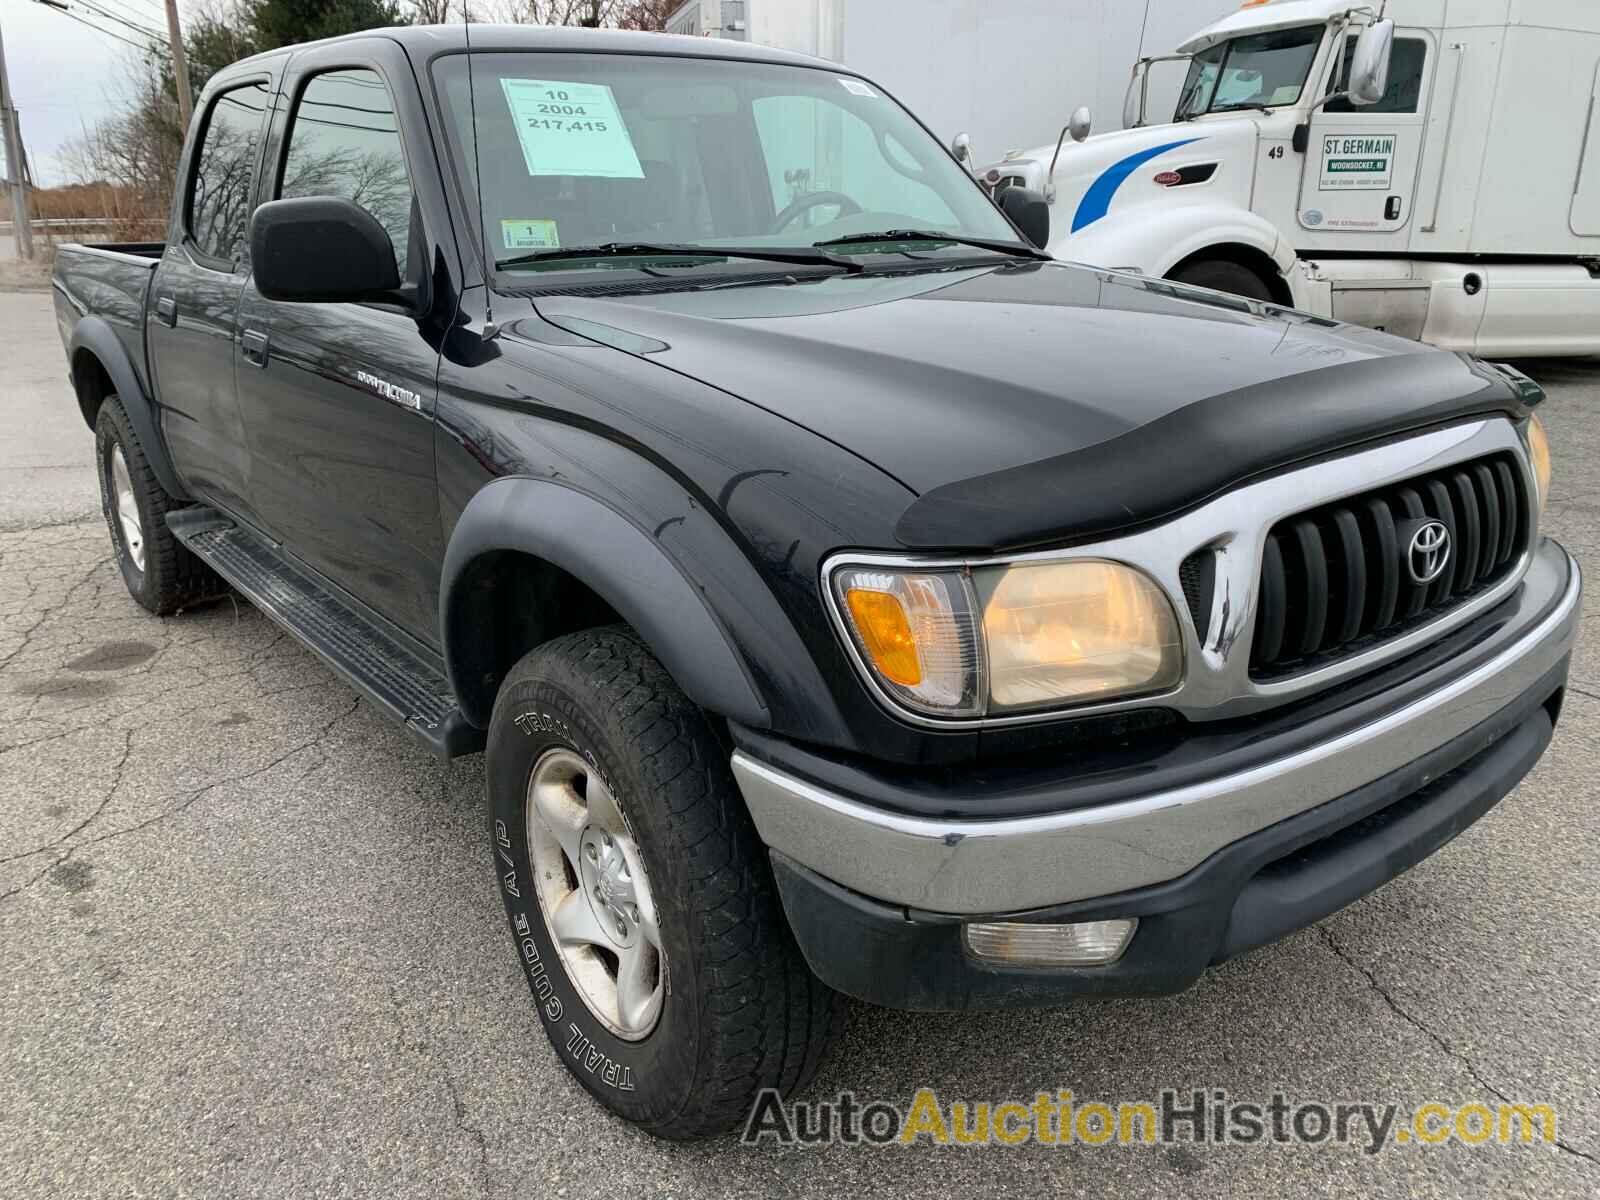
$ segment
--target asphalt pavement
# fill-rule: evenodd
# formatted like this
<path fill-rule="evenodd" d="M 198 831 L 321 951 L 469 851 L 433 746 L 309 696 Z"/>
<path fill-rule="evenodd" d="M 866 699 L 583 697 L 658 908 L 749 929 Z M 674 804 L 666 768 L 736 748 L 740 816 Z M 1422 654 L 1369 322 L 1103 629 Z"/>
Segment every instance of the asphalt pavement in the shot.
<path fill-rule="evenodd" d="M 948 1099 L 1005 1099 L 1069 1089 L 1081 1100 L 1144 1100 L 1169 1087 L 1322 1101 L 1548 1103 L 1558 1111 L 1560 1146 L 1219 1147 L 744 1147 L 733 1137 L 692 1145 L 661 1144 L 604 1114 L 563 1071 L 540 1030 L 507 935 L 488 856 L 479 758 L 441 766 L 243 601 L 157 620 L 126 596 L 97 510 L 90 441 L 68 388 L 47 294 L 0 294 L 0 1197 L 196 1196 L 573 1197 L 876 1195 L 1595 1195 L 1600 1192 L 1600 751 L 1600 588 L 1591 588 L 1571 689 L 1553 750 L 1515 793 L 1438 855 L 1320 926 L 1212 972 L 1183 996 L 995 1014 L 921 1016 L 852 1005 L 843 1041 L 809 1094 L 906 1103 L 923 1086 Z M 1600 556 L 1600 366 L 1523 364 L 1548 387 L 1557 476 L 1546 527 L 1591 567 Z"/>

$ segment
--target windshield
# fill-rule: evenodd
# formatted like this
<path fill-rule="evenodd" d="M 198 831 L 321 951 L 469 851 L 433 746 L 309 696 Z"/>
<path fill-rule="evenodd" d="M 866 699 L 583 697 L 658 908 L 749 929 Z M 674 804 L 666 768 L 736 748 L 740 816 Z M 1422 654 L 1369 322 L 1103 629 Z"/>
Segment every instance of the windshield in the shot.
<path fill-rule="evenodd" d="M 1235 38 L 1211 47 L 1192 58 L 1173 119 L 1180 121 L 1208 112 L 1217 112 L 1249 107 L 1275 107 L 1297 104 L 1326 27 L 1319 25 L 1280 30 Z"/>
<path fill-rule="evenodd" d="M 906 111 L 868 82 L 830 70 L 686 57 L 524 52 L 471 55 L 484 228 L 496 265 L 516 271 L 634 266 L 631 261 L 553 258 L 545 251 L 620 245 L 636 258 L 632 245 L 801 249 L 851 236 L 913 229 L 1018 244 L 1017 234 L 972 179 Z M 435 77 L 468 197 L 475 195 L 466 55 L 450 55 L 436 62 Z M 980 247 L 892 243 L 831 246 L 828 255 L 870 253 L 943 257 L 993 255 Z M 705 259 L 678 258 L 671 266 L 690 268 Z"/>

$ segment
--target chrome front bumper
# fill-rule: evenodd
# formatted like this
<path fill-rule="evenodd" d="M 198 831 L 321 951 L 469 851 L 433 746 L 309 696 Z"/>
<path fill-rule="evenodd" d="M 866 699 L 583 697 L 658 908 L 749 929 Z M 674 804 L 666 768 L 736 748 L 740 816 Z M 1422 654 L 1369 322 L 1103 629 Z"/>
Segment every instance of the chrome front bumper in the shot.
<path fill-rule="evenodd" d="M 1577 563 L 1557 543 L 1545 541 L 1535 553 L 1519 590 L 1505 602 L 1509 613 L 1472 652 L 1469 669 L 1450 663 L 1435 670 L 1440 682 L 1426 694 L 1320 743 L 1238 772 L 1101 806 L 1002 820 L 933 819 L 897 813 L 826 790 L 736 750 L 731 764 L 760 835 L 770 848 L 840 885 L 874 899 L 927 911 L 960 915 L 1015 912 L 1117 893 L 1175 879 L 1235 841 L 1372 783 L 1472 729 L 1515 701 L 1558 666 L 1573 647 L 1580 619 L 1581 576 Z"/>

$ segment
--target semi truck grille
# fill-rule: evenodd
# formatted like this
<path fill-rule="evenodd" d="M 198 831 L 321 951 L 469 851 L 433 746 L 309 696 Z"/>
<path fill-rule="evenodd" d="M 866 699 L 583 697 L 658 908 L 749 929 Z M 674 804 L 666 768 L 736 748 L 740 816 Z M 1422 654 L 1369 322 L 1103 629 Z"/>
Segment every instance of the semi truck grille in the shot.
<path fill-rule="evenodd" d="M 1432 620 L 1505 578 L 1520 560 L 1529 540 L 1529 506 L 1523 471 L 1510 453 L 1474 460 L 1285 518 L 1274 525 L 1265 541 L 1250 669 L 1253 679 L 1269 679 L 1298 673 L 1370 648 Z M 1438 524 L 1445 527 L 1447 552 L 1440 567 Z"/>

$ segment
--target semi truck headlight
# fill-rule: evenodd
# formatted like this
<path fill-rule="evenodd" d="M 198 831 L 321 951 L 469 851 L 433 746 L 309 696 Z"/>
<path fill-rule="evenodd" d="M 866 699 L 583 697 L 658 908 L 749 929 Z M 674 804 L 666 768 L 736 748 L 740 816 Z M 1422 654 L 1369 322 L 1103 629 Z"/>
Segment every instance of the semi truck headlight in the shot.
<path fill-rule="evenodd" d="M 1542 515 L 1549 493 L 1552 476 L 1552 462 L 1548 436 L 1545 426 L 1537 414 L 1532 414 L 1526 424 L 1524 435 L 1537 486 L 1537 503 L 1539 511 Z"/>
<path fill-rule="evenodd" d="M 1180 682 L 1183 663 L 1178 623 L 1169 599 L 1146 575 L 1122 564 L 1096 559 L 921 571 L 847 566 L 833 573 L 831 584 L 857 655 L 888 696 L 924 714 L 951 717 L 1001 715 L 1164 691 Z"/>

